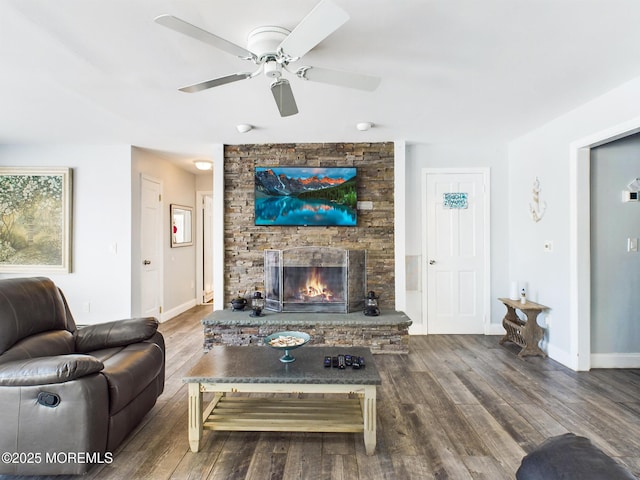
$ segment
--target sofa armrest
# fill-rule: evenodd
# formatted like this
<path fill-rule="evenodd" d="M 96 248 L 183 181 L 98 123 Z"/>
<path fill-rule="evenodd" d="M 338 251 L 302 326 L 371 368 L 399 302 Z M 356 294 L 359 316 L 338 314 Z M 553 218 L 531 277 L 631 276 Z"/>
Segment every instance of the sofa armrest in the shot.
<path fill-rule="evenodd" d="M 101 361 L 89 355 L 73 354 L 39 357 L 12 361 L 0 364 L 0 386 L 31 386 L 62 383 L 80 378 L 100 371 L 105 367 Z"/>
<path fill-rule="evenodd" d="M 142 318 L 137 318 L 121 320 L 91 325 L 78 329 L 74 333 L 76 348 L 77 352 L 84 353 L 106 348 L 118 347 L 127 345 L 145 340 L 153 336 L 157 330 L 158 326 L 158 321 L 152 317 L 146 317 Z"/>

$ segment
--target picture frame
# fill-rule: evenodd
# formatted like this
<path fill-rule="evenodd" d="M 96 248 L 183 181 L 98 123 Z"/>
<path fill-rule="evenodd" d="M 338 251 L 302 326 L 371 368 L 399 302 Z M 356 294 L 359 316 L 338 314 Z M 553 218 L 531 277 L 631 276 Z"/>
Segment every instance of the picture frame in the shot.
<path fill-rule="evenodd" d="M 30 273 L 42 275 L 71 272 L 72 232 L 72 169 L 67 167 L 0 167 L 0 273 Z"/>
<path fill-rule="evenodd" d="M 170 235 L 171 236 L 171 248 L 191 246 L 193 245 L 193 207 L 175 204 L 171 204 L 170 207 L 171 230 Z"/>

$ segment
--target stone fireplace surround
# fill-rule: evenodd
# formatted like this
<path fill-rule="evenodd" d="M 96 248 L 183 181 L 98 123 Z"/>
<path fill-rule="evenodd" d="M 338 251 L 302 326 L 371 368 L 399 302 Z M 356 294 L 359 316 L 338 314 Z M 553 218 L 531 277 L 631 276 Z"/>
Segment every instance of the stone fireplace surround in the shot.
<path fill-rule="evenodd" d="M 412 322 L 403 312 L 395 312 L 394 241 L 394 147 L 392 142 L 377 143 L 335 143 L 226 145 L 224 152 L 224 182 L 225 306 L 238 294 L 249 296 L 256 290 L 264 291 L 264 250 L 283 249 L 292 246 L 323 246 L 367 251 L 366 288 L 379 294 L 382 313 L 379 317 L 365 317 L 361 310 L 348 313 L 287 313 L 265 312 L 267 316 L 256 319 L 249 316 L 249 312 L 232 312 L 230 308 L 215 311 L 203 320 L 205 352 L 216 345 L 262 345 L 264 336 L 286 329 L 307 331 L 312 337 L 310 345 L 341 345 L 368 346 L 373 353 L 408 353 L 408 329 Z M 256 166 L 297 166 L 314 167 L 353 166 L 358 169 L 358 202 L 367 201 L 372 209 L 358 209 L 357 227 L 267 227 L 254 225 L 254 172 Z"/>
<path fill-rule="evenodd" d="M 270 249 L 280 250 L 292 247 L 321 246 L 367 251 L 366 288 L 380 294 L 380 307 L 384 310 L 391 310 L 395 308 L 394 215 L 394 142 L 378 143 L 333 143 L 225 145 L 224 150 L 224 272 L 225 306 L 238 294 L 250 296 L 255 290 L 264 291 L 264 251 Z M 372 209 L 358 209 L 357 227 L 321 226 L 310 227 L 282 226 L 256 226 L 254 216 L 254 175 L 256 166 L 354 167 L 358 169 L 357 201 L 371 202 Z"/>
<path fill-rule="evenodd" d="M 250 307 L 243 311 L 225 310 L 215 311 L 203 320 L 205 353 L 217 345 L 250 346 L 264 346 L 264 340 L 267 336 L 280 331 L 304 331 L 311 336 L 310 346 L 367 346 L 374 353 L 408 353 L 408 329 L 412 322 L 403 312 L 385 311 L 379 316 L 368 317 L 363 313 L 366 284 L 366 252 L 362 250 L 347 250 L 325 247 L 301 247 L 282 250 L 265 250 L 264 282 L 267 308 L 261 317 L 250 317 Z M 310 276 L 319 281 L 308 292 Z"/>

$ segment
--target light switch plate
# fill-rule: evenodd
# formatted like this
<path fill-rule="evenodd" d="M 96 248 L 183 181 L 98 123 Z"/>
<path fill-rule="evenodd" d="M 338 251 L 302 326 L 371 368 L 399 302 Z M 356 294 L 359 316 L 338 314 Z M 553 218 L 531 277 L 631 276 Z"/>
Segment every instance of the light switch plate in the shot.
<path fill-rule="evenodd" d="M 627 251 L 630 252 L 638 252 L 638 239 L 637 237 L 635 238 L 628 238 Z"/>

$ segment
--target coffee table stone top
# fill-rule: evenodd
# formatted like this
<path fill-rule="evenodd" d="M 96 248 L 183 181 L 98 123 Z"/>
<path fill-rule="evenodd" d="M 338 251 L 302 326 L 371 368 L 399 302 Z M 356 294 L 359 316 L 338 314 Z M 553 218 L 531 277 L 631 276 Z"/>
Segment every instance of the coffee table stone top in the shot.
<path fill-rule="evenodd" d="M 290 363 L 282 363 L 279 359 L 284 352 L 266 346 L 255 348 L 243 346 L 215 346 L 199 360 L 183 379 L 183 383 L 272 383 L 295 384 L 332 384 L 375 385 L 381 384 L 381 379 L 369 349 L 361 347 L 316 347 L 307 345 L 289 352 L 296 360 Z M 348 354 L 364 357 L 365 367 L 360 369 L 323 367 L 324 356 L 336 356 L 340 354 Z"/>

